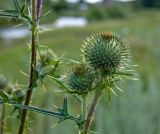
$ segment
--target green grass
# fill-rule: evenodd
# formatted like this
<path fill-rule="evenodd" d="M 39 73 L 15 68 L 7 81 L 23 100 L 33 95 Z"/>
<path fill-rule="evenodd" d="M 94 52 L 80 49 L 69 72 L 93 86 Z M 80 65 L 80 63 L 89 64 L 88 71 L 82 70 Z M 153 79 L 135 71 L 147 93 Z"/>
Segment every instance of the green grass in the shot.
<path fill-rule="evenodd" d="M 131 44 L 133 58 L 133 64 L 137 64 L 140 65 L 136 68 L 140 81 L 128 81 L 121 84 L 121 88 L 125 91 L 122 95 L 120 92 L 118 97 L 113 96 L 113 101 L 111 106 L 109 106 L 105 97 L 103 97 L 96 113 L 96 118 L 93 122 L 92 127 L 95 131 L 98 131 L 104 134 L 160 134 L 160 115 L 159 98 L 160 92 L 159 90 L 160 86 L 159 82 L 160 78 L 160 52 L 159 54 L 160 46 L 160 37 L 159 39 L 160 27 L 159 23 L 160 17 L 160 12 L 156 11 L 147 11 L 143 12 L 138 12 L 130 18 L 126 19 L 120 19 L 108 20 L 101 22 L 94 22 L 83 28 L 75 28 L 55 29 L 51 31 L 42 33 L 40 36 L 40 44 L 48 46 L 59 56 L 65 54 L 65 57 L 80 60 L 82 59 L 80 49 L 84 38 L 92 33 L 104 31 L 111 31 L 122 34 Z M 6 73 L 14 82 L 17 80 L 21 83 L 27 83 L 27 78 L 18 72 L 21 70 L 28 73 L 29 52 L 25 41 L 15 41 L 11 47 L 1 47 L 0 54 L 0 73 Z M 31 123 L 29 127 L 34 130 L 28 130 L 28 133 L 39 134 L 49 134 L 53 133 L 58 134 L 76 134 L 76 129 L 75 127 L 71 133 L 72 123 L 70 122 L 65 122 L 56 127 L 52 128 L 50 127 L 57 122 L 55 118 L 46 117 L 42 115 L 30 114 L 33 118 L 33 123 Z M 47 93 L 42 89 L 36 89 L 34 93 L 33 104 L 36 105 L 52 109 L 52 104 L 62 104 L 62 94 L 57 94 L 55 97 L 55 90 L 57 87 L 52 84 L 46 85 Z M 17 127 L 15 123 L 11 124 L 15 119 L 7 119 L 10 120 L 6 129 L 15 132 Z M 74 109 L 79 109 L 76 103 L 70 97 L 71 106 L 75 107 L 70 110 L 75 113 Z M 67 66 L 60 71 L 64 72 L 70 68 Z"/>

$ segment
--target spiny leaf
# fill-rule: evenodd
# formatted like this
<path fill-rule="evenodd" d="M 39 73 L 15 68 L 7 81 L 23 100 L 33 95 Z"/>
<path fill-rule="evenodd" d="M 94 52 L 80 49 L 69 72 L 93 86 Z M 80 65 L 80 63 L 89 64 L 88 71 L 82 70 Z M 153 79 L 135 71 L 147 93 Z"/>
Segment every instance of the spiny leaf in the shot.
<path fill-rule="evenodd" d="M 112 89 L 113 88 L 108 87 L 112 93 L 116 96 L 117 96 L 116 92 Z"/>
<path fill-rule="evenodd" d="M 48 47 L 44 45 L 38 44 L 38 47 L 41 48 L 48 48 Z"/>
<path fill-rule="evenodd" d="M 117 86 L 114 86 L 121 92 L 122 92 L 124 91 Z"/>
<path fill-rule="evenodd" d="M 80 64 L 80 62 L 75 60 L 64 58 L 59 58 L 63 61 L 69 63 Z"/>
<path fill-rule="evenodd" d="M 2 91 L 0 91 L 0 95 L 2 98 L 4 102 L 8 102 L 9 100 L 9 95 L 6 93 Z"/>
<path fill-rule="evenodd" d="M 66 86 L 63 81 L 59 78 L 54 77 L 49 75 L 49 79 L 50 78 L 56 82 L 60 85 L 61 89 L 63 89 L 64 92 L 70 94 L 78 94 L 80 92 L 74 91 L 73 91 Z"/>
<path fill-rule="evenodd" d="M 54 67 L 55 66 L 49 65 L 48 65 L 44 67 L 40 70 L 39 74 L 40 76 L 44 76 L 48 74 L 53 71 Z"/>
<path fill-rule="evenodd" d="M 126 76 L 135 76 L 136 74 L 131 73 L 127 72 L 114 72 L 115 75 Z"/>
<path fill-rule="evenodd" d="M 25 6 L 26 5 L 23 5 L 20 11 L 21 14 L 24 14 Z"/>
<path fill-rule="evenodd" d="M 32 106 L 28 106 L 18 103 L 17 103 L 13 101 L 4 102 L 4 101 L 0 99 L 0 103 L 2 104 L 5 103 L 10 105 L 14 105 L 13 106 L 18 108 L 25 109 L 35 112 L 40 113 L 42 114 L 51 116 L 56 117 L 62 121 L 68 119 L 75 121 L 76 123 L 78 122 L 78 118 L 75 117 L 68 114 L 67 109 L 67 99 L 65 98 L 64 100 L 63 109 L 61 108 L 58 109 L 62 109 L 57 111 L 59 112 L 51 111 L 44 109 Z"/>
<path fill-rule="evenodd" d="M 35 112 L 47 115 L 56 117 L 61 118 L 62 115 L 60 114 L 62 113 L 50 111 L 43 109 L 31 106 L 27 106 L 22 104 L 14 103 L 9 103 L 12 105 L 20 108 L 29 110 Z"/>
<path fill-rule="evenodd" d="M 0 10 L 0 16 L 5 17 L 12 17 L 19 18 L 19 13 L 15 10 Z"/>
<path fill-rule="evenodd" d="M 16 11 L 18 11 L 20 14 L 20 9 L 21 11 L 20 6 L 18 0 L 14 0 L 14 4 Z"/>
<path fill-rule="evenodd" d="M 107 86 L 105 89 L 105 90 L 107 94 L 109 102 L 110 103 L 112 98 L 111 91 Z"/>
<path fill-rule="evenodd" d="M 45 14 L 44 14 L 37 18 L 37 20 L 41 19 L 46 16 L 52 12 L 52 10 L 47 11 Z M 45 30 L 47 29 L 42 29 Z M 52 28 L 51 30 L 53 30 Z"/>
<path fill-rule="evenodd" d="M 68 114 L 68 109 L 67 98 L 65 96 L 63 104 L 63 111 L 65 115 Z"/>
<path fill-rule="evenodd" d="M 50 76 L 48 77 L 52 79 L 59 84 L 62 88 L 69 91 L 69 89 L 63 84 L 62 80 L 61 80 L 58 78 L 52 77 L 54 76 Z"/>

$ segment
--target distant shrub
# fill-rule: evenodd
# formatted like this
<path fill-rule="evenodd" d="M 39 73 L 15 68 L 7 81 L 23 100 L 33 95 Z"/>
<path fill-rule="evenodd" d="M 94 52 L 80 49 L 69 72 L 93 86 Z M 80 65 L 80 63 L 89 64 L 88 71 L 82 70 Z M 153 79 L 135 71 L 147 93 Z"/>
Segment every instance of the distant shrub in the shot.
<path fill-rule="evenodd" d="M 64 10 L 68 8 L 67 3 L 65 0 L 60 0 L 58 1 L 53 3 L 52 5 L 52 9 L 57 12 L 63 11 Z"/>
<path fill-rule="evenodd" d="M 90 7 L 85 16 L 86 16 L 86 18 L 90 21 L 104 20 L 108 18 L 126 18 L 128 16 L 129 8 L 124 5 L 118 4 L 114 4 L 107 7 L 101 6 L 95 6 L 95 5 Z"/>
<path fill-rule="evenodd" d="M 114 18 L 125 18 L 127 16 L 128 8 L 127 10 L 124 6 L 118 5 L 114 5 L 109 7 L 106 9 L 106 11 L 107 17 Z"/>
<path fill-rule="evenodd" d="M 91 21 L 98 20 L 104 20 L 102 19 L 106 18 L 106 16 L 104 8 L 103 8 L 99 6 L 92 6 L 92 8 L 91 6 L 86 14 L 86 18 Z"/>

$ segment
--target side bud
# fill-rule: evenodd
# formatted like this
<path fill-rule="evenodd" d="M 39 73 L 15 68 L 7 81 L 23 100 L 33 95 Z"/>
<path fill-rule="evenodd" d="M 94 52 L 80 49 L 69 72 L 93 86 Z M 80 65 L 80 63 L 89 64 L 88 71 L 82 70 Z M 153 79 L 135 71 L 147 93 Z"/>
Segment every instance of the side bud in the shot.
<path fill-rule="evenodd" d="M 88 93 L 91 89 L 94 79 L 94 74 L 93 70 L 89 68 L 84 65 L 79 65 L 69 71 L 67 75 L 66 80 L 68 87 L 75 91 L 76 92 L 78 93 L 76 94 L 84 94 Z"/>

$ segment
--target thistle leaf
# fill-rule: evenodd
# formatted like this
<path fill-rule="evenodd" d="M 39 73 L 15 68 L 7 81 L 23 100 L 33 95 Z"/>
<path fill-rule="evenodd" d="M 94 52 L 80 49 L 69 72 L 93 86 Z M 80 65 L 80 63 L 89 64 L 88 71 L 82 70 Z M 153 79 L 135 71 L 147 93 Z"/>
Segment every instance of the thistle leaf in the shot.
<path fill-rule="evenodd" d="M 21 9 L 18 1 L 19 0 L 14 0 L 14 5 L 17 12 L 18 10 L 19 14 Z"/>
<path fill-rule="evenodd" d="M 111 91 L 107 86 L 105 89 L 105 90 L 107 94 L 109 102 L 110 103 L 112 98 Z"/>
<path fill-rule="evenodd" d="M 20 12 L 22 14 L 24 14 L 25 6 L 25 4 L 24 4 L 21 9 Z"/>
<path fill-rule="evenodd" d="M 47 110 L 39 108 L 36 107 L 23 105 L 24 104 L 12 103 L 10 101 L 9 105 L 10 104 L 19 108 L 25 109 L 35 112 L 47 115 L 56 117 L 61 118 L 61 113 Z"/>
<path fill-rule="evenodd" d="M 127 77 L 131 76 L 135 76 L 136 74 L 131 73 L 127 72 L 114 72 L 115 75 L 123 76 L 127 76 Z"/>
<path fill-rule="evenodd" d="M 0 95 L 2 98 L 4 102 L 8 102 L 9 100 L 9 95 L 6 93 L 2 91 L 0 91 Z"/>
<path fill-rule="evenodd" d="M 76 64 L 80 64 L 80 62 L 75 60 L 65 58 L 61 58 L 61 60 L 68 63 L 68 64 L 72 63 Z"/>
<path fill-rule="evenodd" d="M 116 96 L 117 96 L 116 92 L 112 89 L 113 88 L 108 87 L 112 93 Z"/>
<path fill-rule="evenodd" d="M 64 89 L 68 90 L 68 88 L 63 84 L 62 80 L 58 79 L 60 78 L 56 78 L 54 77 L 49 75 L 49 79 L 50 78 L 56 82 Z"/>
<path fill-rule="evenodd" d="M 68 107 L 67 98 L 65 96 L 63 104 L 63 109 L 64 115 L 67 115 L 68 113 Z"/>
<path fill-rule="evenodd" d="M 48 74 L 53 71 L 54 67 L 55 66 L 49 65 L 48 65 L 44 67 L 40 70 L 39 74 L 40 76 L 44 76 Z"/>
<path fill-rule="evenodd" d="M 19 18 L 19 13 L 15 10 L 0 10 L 0 16 L 5 17 L 10 17 Z"/>

